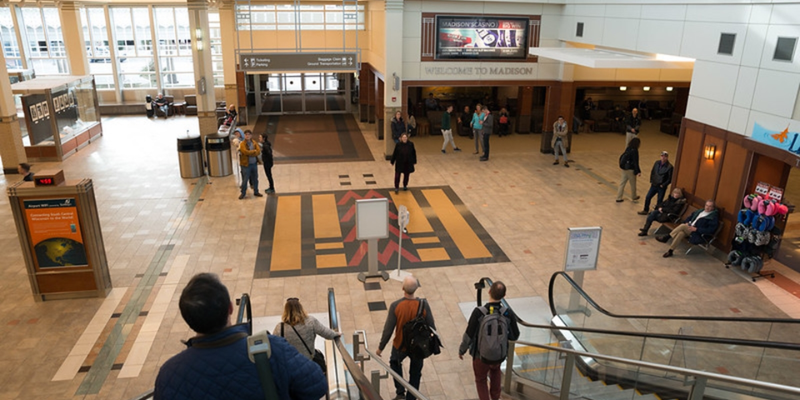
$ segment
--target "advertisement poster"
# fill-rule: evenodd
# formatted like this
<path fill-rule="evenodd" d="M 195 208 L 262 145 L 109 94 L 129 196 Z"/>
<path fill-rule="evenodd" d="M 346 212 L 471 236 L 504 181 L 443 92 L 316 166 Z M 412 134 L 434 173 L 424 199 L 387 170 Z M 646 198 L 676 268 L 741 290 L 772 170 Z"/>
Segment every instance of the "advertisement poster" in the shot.
<path fill-rule="evenodd" d="M 21 97 L 23 107 L 26 111 L 27 123 L 31 145 L 35 145 L 47 140 L 52 140 L 53 135 L 50 118 L 50 112 L 47 101 L 45 96 L 40 94 L 34 94 Z"/>
<path fill-rule="evenodd" d="M 596 270 L 599 251 L 602 227 L 584 227 L 582 228 L 568 228 L 568 234 L 567 247 L 565 263 L 565 271 L 577 271 Z"/>
<path fill-rule="evenodd" d="M 35 256 L 37 267 L 41 269 L 64 267 L 84 266 L 88 265 L 86 253 L 81 233 L 75 198 L 58 199 L 23 200 L 26 221 Z"/>
<path fill-rule="evenodd" d="M 437 40 L 436 59 L 524 59 L 527 55 L 528 19 L 516 18 L 437 16 Z"/>

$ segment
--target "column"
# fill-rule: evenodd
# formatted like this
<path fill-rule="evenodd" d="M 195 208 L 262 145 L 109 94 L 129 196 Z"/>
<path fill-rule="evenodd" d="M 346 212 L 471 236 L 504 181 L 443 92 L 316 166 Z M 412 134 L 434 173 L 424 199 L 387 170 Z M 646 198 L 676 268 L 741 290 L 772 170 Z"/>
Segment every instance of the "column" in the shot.
<path fill-rule="evenodd" d="M 199 131 L 202 137 L 217 132 L 217 119 L 215 115 L 216 104 L 211 57 L 211 50 L 209 44 L 209 29 L 207 4 L 205 1 L 191 0 L 187 2 L 189 15 L 190 29 L 192 44 L 192 53 L 194 64 L 195 85 L 197 98 Z"/>
<path fill-rule="evenodd" d="M 385 21 L 384 60 L 383 71 L 384 75 L 383 98 L 378 98 L 385 106 L 383 112 L 385 155 L 389 158 L 394 150 L 394 143 L 391 133 L 391 120 L 397 111 L 401 111 L 404 101 L 402 97 L 403 53 L 402 49 L 403 37 L 403 0 L 385 0 Z"/>
<path fill-rule="evenodd" d="M 83 37 L 83 32 L 79 8 L 76 3 L 71 1 L 67 2 L 61 2 L 59 9 L 64 43 L 70 68 L 70 74 L 80 76 L 89 74 L 89 69 L 85 43 Z"/>
<path fill-rule="evenodd" d="M 22 140 L 22 136 L 18 118 L 17 119 L 16 111 L 4 54 L 0 50 L 0 159 L 2 159 L 3 170 L 4 174 L 17 174 L 17 164 L 27 162 L 27 158 Z"/>
<path fill-rule="evenodd" d="M 223 57 L 224 83 L 224 98 L 227 104 L 236 104 L 238 110 L 240 114 L 246 113 L 246 103 L 239 103 L 238 92 L 240 89 L 244 92 L 244 87 L 239 88 L 237 84 L 237 66 L 238 60 L 236 57 L 237 42 L 236 37 L 237 33 L 236 26 L 235 6 L 233 0 L 223 0 L 219 7 L 221 38 L 221 42 Z"/>

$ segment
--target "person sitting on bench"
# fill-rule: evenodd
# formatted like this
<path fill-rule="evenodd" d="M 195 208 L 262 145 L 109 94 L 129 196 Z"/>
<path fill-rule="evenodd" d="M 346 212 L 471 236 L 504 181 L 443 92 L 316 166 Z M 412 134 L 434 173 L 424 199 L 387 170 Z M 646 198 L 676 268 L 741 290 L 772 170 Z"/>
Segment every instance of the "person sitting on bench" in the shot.
<path fill-rule="evenodd" d="M 688 236 L 690 244 L 701 244 L 705 242 L 701 235 L 711 235 L 716 232 L 719 222 L 719 213 L 715 206 L 714 200 L 707 200 L 703 209 L 699 209 L 694 212 L 680 225 L 671 231 L 669 235 L 659 235 L 655 239 L 665 244 L 672 236 L 673 241 L 668 250 L 663 256 L 665 258 L 672 257 L 674 250 L 683 239 Z"/>
<path fill-rule="evenodd" d="M 155 105 L 160 112 L 160 113 L 164 115 L 165 118 L 169 116 L 169 103 L 167 99 L 162 94 L 158 93 L 156 100 L 154 101 Z"/>
<path fill-rule="evenodd" d="M 686 202 L 681 189 L 679 188 L 674 188 L 670 196 L 661 203 L 656 206 L 655 210 L 651 211 L 648 215 L 644 226 L 640 229 L 639 236 L 647 236 L 649 229 L 654 221 L 663 222 L 673 221 L 680 216 L 676 216 L 681 210 Z"/>

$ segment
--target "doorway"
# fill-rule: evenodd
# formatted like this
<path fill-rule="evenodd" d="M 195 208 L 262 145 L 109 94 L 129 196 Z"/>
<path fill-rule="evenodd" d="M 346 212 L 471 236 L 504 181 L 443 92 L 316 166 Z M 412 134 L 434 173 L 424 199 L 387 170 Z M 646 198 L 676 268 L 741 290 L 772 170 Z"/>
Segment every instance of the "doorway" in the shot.
<path fill-rule="evenodd" d="M 256 109 L 259 115 L 310 114 L 342 114 L 351 112 L 351 104 L 347 100 L 354 86 L 352 73 L 277 73 L 255 75 L 255 88 Z"/>

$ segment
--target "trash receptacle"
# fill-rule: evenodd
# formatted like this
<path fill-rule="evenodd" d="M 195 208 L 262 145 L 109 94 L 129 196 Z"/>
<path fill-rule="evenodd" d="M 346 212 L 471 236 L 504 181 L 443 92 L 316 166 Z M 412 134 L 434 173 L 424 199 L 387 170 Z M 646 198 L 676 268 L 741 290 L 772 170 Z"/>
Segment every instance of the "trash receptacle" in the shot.
<path fill-rule="evenodd" d="M 202 150 L 202 139 L 198 136 L 192 137 L 178 138 L 177 144 L 181 178 L 196 178 L 204 175 L 204 168 Z"/>
<path fill-rule="evenodd" d="M 216 177 L 220 177 L 227 176 L 232 174 L 231 144 L 229 136 L 214 134 L 206 136 L 206 148 L 209 171 L 209 176 Z"/>
<path fill-rule="evenodd" d="M 146 114 L 148 118 L 152 118 L 154 115 L 154 110 L 152 106 L 152 98 L 150 94 L 146 95 L 146 101 L 145 106 Z"/>

